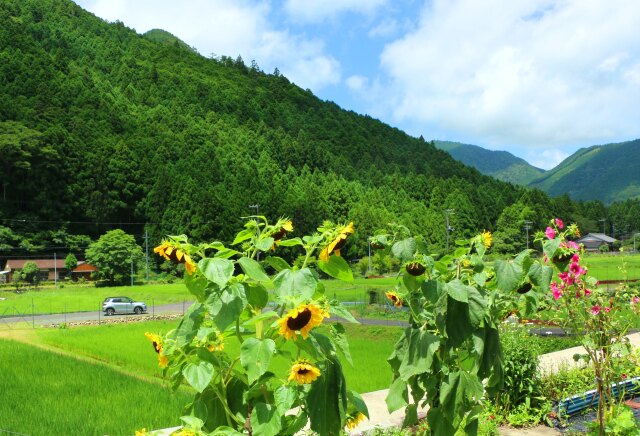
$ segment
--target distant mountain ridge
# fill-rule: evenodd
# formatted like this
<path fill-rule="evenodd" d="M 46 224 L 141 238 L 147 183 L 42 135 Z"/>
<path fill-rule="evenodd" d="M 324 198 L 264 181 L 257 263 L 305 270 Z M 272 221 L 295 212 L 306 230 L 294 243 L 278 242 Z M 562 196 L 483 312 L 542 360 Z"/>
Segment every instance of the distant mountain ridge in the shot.
<path fill-rule="evenodd" d="M 439 141 L 434 141 L 436 147 L 448 152 L 457 160 L 465 164 L 476 168 L 482 173 L 510 183 L 525 185 L 541 176 L 545 171 L 531 165 L 523 159 L 517 157 L 506 151 L 493 151 L 474 145 L 448 141 Z"/>
<path fill-rule="evenodd" d="M 551 170 L 545 171 L 535 167 L 506 151 L 491 151 L 475 145 L 446 141 L 434 141 L 436 147 L 448 152 L 456 159 L 467 165 L 474 167 L 482 173 L 507 182 L 538 188 L 553 196 L 568 194 L 575 200 L 599 200 L 606 204 L 627 199 L 640 198 L 640 138 L 630 141 L 593 146 L 580 149 Z"/>

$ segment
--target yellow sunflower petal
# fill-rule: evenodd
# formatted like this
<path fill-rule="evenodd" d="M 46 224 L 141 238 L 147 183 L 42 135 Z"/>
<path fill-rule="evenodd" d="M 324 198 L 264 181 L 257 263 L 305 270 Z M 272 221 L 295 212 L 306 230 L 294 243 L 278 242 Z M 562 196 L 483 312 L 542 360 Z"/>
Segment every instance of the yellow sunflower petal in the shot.
<path fill-rule="evenodd" d="M 293 226 L 292 221 L 288 220 L 290 221 L 285 222 L 282 227 L 286 232 L 292 232 L 293 230 Z"/>

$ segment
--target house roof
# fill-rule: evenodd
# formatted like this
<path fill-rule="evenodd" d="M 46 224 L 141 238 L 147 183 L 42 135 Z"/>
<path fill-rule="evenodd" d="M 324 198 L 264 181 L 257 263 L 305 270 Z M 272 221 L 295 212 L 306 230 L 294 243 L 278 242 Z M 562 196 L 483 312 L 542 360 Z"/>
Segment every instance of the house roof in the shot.
<path fill-rule="evenodd" d="M 589 241 L 593 242 L 598 241 L 600 241 L 608 243 L 612 243 L 617 241 L 616 239 L 606 235 L 602 233 L 589 233 L 578 240 L 577 243 L 580 243 Z"/>
<path fill-rule="evenodd" d="M 54 261 L 54 259 L 11 259 L 7 260 L 5 268 L 8 271 L 16 269 L 22 269 L 25 263 L 30 262 L 35 262 L 39 269 L 66 269 L 64 264 L 66 259 L 58 259 Z"/>

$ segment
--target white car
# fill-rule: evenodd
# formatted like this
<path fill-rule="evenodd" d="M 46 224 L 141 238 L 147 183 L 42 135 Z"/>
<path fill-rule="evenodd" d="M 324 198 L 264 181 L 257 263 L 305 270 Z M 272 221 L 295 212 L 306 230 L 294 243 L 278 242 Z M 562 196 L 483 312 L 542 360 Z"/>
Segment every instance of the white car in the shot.
<path fill-rule="evenodd" d="M 137 302 L 130 298 L 126 297 L 108 297 L 103 301 L 102 309 L 106 316 L 117 314 L 125 314 L 130 313 L 141 314 L 147 311 L 147 305 L 143 302 Z"/>

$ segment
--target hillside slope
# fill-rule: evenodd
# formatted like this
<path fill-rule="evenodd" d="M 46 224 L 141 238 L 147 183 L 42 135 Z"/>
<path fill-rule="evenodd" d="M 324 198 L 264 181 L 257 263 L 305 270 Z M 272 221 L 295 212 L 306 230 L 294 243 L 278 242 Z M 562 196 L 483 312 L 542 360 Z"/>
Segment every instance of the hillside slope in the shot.
<path fill-rule="evenodd" d="M 531 186 L 539 188 L 553 196 L 567 193 L 575 200 L 600 200 L 606 204 L 627 199 L 640 198 L 640 138 L 632 141 L 590 147 L 581 149 L 566 159 L 556 167 L 546 173 L 538 179 L 531 182 Z"/>
<path fill-rule="evenodd" d="M 544 170 L 538 168 L 531 165 L 524 160 L 515 156 L 507 151 L 494 151 L 485 149 L 475 145 L 446 141 L 439 141 L 437 140 L 433 142 L 437 147 L 448 152 L 457 160 L 469 166 L 476 168 L 482 173 L 496 178 L 503 181 L 522 185 L 526 185 L 544 173 Z"/>
<path fill-rule="evenodd" d="M 277 72 L 266 74 L 253 62 L 249 68 L 240 57 L 206 58 L 176 42 L 165 32 L 152 32 L 151 37 L 139 35 L 120 22 L 107 23 L 67 0 L 3 0 L 0 4 L 0 145 L 3 151 L 0 223 L 11 223 L 15 230 L 40 234 L 63 226 L 70 231 L 97 235 L 112 227 L 124 227 L 139 237 L 148 228 L 154 242 L 164 234 L 186 233 L 198 239 L 215 238 L 229 240 L 252 211 L 248 205 L 259 204 L 260 213 L 272 218 L 286 216 L 293 217 L 297 232 L 312 232 L 322 219 L 357 221 L 359 230 L 354 239 L 364 253 L 367 236 L 388 222 L 396 220 L 425 235 L 434 244 L 445 244 L 444 209 L 457 209 L 452 224 L 460 236 L 493 227 L 502 209 L 517 200 L 523 192 L 465 166 L 420 138 L 414 138 L 373 118 L 343 110 L 292 84 Z"/>

